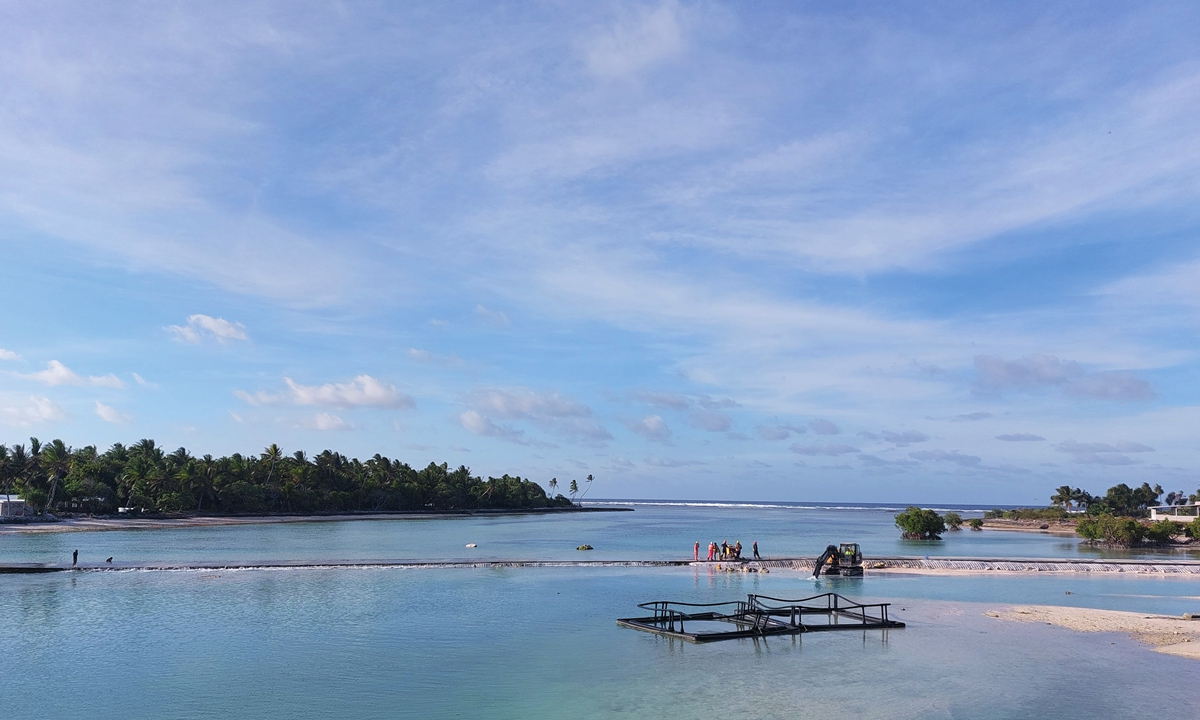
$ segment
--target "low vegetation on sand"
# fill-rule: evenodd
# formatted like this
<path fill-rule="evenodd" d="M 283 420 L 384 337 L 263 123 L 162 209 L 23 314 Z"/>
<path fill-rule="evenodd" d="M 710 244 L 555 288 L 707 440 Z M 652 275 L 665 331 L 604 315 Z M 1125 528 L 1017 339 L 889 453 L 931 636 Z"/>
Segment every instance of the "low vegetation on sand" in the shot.
<path fill-rule="evenodd" d="M 507 475 L 483 480 L 464 466 L 455 469 L 433 463 L 420 470 L 378 454 L 364 461 L 327 450 L 312 458 L 300 451 L 287 456 L 277 445 L 268 446 L 261 455 L 193 456 L 184 447 L 169 453 L 148 438 L 128 447 L 118 443 L 102 453 L 92 446 L 73 450 L 58 439 L 44 446 L 33 437 L 28 445 L 0 446 L 0 491 L 20 493 L 34 510 L 99 514 L 115 513 L 121 507 L 160 513 L 244 514 L 379 511 L 443 511 L 485 509 L 528 509 L 573 506 L 572 500 L 560 494 L 551 498 L 537 482 Z M 578 485 L 572 480 L 573 496 Z"/>

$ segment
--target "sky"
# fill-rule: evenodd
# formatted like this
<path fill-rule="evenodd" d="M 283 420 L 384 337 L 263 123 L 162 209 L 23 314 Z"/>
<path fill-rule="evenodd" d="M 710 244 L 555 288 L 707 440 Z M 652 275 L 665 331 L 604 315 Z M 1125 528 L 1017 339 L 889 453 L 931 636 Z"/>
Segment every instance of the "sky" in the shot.
<path fill-rule="evenodd" d="M 542 482 L 594 476 L 592 497 L 859 502 L 1044 503 L 1060 484 L 1100 492 L 1119 481 L 1195 492 L 1200 485 L 1200 11 L 1196 3 L 753 2 L 123 3 L 0 4 L 0 443 L 59 438 L 76 447 L 151 439 L 198 454 L 259 453 L 265 447 L 465 465 L 483 476 L 510 473 Z"/>

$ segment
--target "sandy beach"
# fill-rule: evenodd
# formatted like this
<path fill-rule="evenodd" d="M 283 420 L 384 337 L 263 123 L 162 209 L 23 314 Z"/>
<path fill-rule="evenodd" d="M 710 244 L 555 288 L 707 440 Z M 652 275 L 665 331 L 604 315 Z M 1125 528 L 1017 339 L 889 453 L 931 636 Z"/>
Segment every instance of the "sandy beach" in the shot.
<path fill-rule="evenodd" d="M 1109 632 L 1126 634 L 1139 642 L 1152 647 L 1158 652 L 1200 660 L 1200 619 L 1187 619 L 1175 616 L 1151 615 L 1131 612 L 1060 606 L 1022 605 L 987 611 L 985 615 L 1003 621 L 1041 623 L 1053 625 L 1081 632 Z"/>

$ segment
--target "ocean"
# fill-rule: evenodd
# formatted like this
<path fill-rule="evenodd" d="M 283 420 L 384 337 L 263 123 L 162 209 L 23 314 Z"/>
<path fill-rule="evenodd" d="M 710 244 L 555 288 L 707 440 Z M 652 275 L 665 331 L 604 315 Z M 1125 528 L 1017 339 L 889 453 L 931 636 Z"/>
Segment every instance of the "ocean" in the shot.
<path fill-rule="evenodd" d="M 882 575 L 811 580 L 799 572 L 729 573 L 694 567 L 425 568 L 296 567 L 246 570 L 137 570 L 0 576 L 0 707 L 5 718 L 525 718 L 1084 718 L 1197 717 L 1200 705 L 1187 691 L 1200 668 L 1196 661 L 1154 653 L 1121 636 L 998 621 L 983 614 L 999 603 L 1055 604 L 1175 614 L 1200 610 L 1200 581 L 1184 578 L 1104 575 L 956 576 Z M 906 554 L 1044 557 L 1088 553 L 1069 538 L 996 531 L 949 533 L 942 544 L 901 542 L 882 509 L 651 505 L 631 513 L 306 523 L 157 530 L 0 535 L 3 562 L 62 561 L 76 547 L 85 563 L 112 554 L 127 563 L 368 561 L 475 557 L 463 545 L 475 541 L 480 557 L 508 559 L 689 557 L 694 540 L 758 540 L 765 554 L 813 555 L 830 542 L 859 541 L 866 555 Z M 817 634 L 694 645 L 616 626 L 616 618 L 638 614 L 637 603 L 658 599 L 707 602 L 744 598 L 747 593 L 798 598 L 826 591 L 893 604 L 892 616 L 909 624 L 901 630 Z M 585 541 L 597 548 L 588 554 L 573 549 Z"/>

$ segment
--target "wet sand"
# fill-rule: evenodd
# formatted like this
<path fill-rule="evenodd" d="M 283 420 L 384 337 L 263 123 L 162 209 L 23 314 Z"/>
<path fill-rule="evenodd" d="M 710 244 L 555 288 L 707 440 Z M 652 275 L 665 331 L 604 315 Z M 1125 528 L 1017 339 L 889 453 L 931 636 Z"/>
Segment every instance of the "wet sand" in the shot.
<path fill-rule="evenodd" d="M 1022 605 L 986 611 L 985 615 L 1003 621 L 1049 624 L 1081 632 L 1109 632 L 1126 634 L 1138 642 L 1151 646 L 1158 652 L 1200 660 L 1200 619 L 1192 620 L 1176 616 L 1150 615 L 1132 612 L 1058 606 Z"/>

